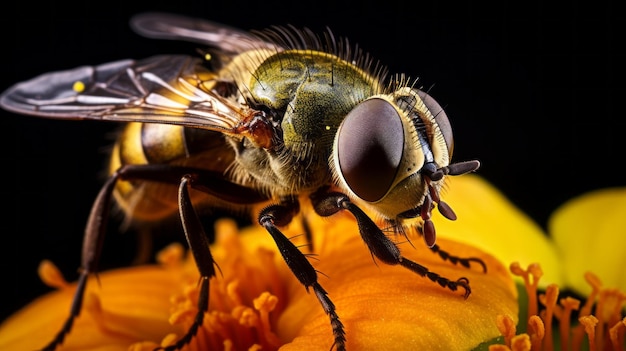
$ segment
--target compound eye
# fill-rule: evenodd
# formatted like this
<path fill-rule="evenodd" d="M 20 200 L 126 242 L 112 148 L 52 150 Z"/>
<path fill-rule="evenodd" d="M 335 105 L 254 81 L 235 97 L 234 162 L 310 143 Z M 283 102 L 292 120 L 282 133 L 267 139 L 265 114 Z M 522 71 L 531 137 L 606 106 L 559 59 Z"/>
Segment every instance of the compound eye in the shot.
<path fill-rule="evenodd" d="M 450 123 L 447 116 L 445 112 L 438 102 L 428 94 L 418 89 L 418 94 L 424 103 L 426 107 L 431 113 L 434 116 L 437 123 L 445 141 L 448 150 L 448 154 L 452 155 L 454 144 L 452 130 Z"/>
<path fill-rule="evenodd" d="M 338 160 L 339 172 L 348 187 L 358 196 L 362 199 L 371 202 L 377 201 L 384 197 L 391 187 L 395 178 L 402 157 L 404 146 L 404 134 L 402 120 L 396 109 L 386 100 L 379 98 L 372 98 L 357 105 L 344 119 L 338 131 L 335 154 Z"/>

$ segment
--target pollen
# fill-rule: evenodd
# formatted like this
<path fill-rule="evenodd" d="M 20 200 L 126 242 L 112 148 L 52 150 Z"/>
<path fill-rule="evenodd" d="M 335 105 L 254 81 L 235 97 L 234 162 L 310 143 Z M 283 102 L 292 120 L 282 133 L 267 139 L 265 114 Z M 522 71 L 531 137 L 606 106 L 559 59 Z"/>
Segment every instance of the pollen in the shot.
<path fill-rule="evenodd" d="M 529 318 L 525 327 L 526 333 L 516 334 L 516 329 L 509 317 L 499 316 L 495 322 L 504 340 L 504 345 L 489 345 L 489 351 L 554 351 L 557 345 L 561 345 L 561 349 L 577 351 L 585 348 L 583 344 L 588 343 L 586 347 L 589 351 L 601 350 L 622 351 L 626 350 L 626 318 L 622 314 L 626 305 L 626 294 L 616 289 L 604 288 L 599 278 L 590 272 L 585 275 L 585 279 L 592 289 L 591 293 L 583 304 L 578 299 L 567 296 L 559 299 L 560 292 L 558 286 L 554 284 L 547 286 L 545 292 L 540 294 L 537 291 L 538 282 L 543 273 L 539 264 L 533 264 L 524 270 L 519 264 L 515 263 L 510 266 L 511 272 L 523 279 L 525 288 L 528 295 L 528 306 Z M 578 323 L 571 325 L 572 316 L 576 310 Z M 552 326 L 558 326 L 558 333 L 553 333 Z M 552 339 L 554 335 L 559 337 L 558 342 Z M 539 303 L 544 306 L 539 312 Z"/>
<path fill-rule="evenodd" d="M 85 84 L 81 81 L 77 81 L 73 84 L 72 88 L 76 93 L 80 93 L 84 92 L 85 88 Z"/>

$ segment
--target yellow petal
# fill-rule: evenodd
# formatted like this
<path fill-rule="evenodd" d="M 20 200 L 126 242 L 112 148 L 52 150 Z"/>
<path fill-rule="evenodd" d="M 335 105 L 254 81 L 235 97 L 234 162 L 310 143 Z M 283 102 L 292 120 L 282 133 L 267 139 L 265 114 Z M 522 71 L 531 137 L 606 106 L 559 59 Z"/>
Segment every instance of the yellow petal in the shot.
<path fill-rule="evenodd" d="M 561 284 L 563 280 L 562 273 L 562 266 L 560 262 L 554 245 L 540 227 L 496 189 L 478 176 L 470 174 L 456 177 L 449 177 L 445 192 L 441 198 L 452 207 L 459 218 L 455 221 L 449 221 L 435 211 L 432 211 L 438 238 L 448 238 L 475 246 L 493 255 L 498 259 L 506 264 L 517 262 L 524 267 L 536 262 L 540 262 L 544 272 L 541 282 L 542 287 L 552 284 Z"/>
<path fill-rule="evenodd" d="M 549 231 L 558 247 L 565 267 L 565 286 L 572 288 L 586 296 L 591 290 L 583 278 L 586 272 L 590 271 L 597 275 L 605 286 L 616 288 L 626 292 L 626 187 L 594 191 L 578 197 L 571 200 L 559 208 L 552 216 L 549 223 Z"/>

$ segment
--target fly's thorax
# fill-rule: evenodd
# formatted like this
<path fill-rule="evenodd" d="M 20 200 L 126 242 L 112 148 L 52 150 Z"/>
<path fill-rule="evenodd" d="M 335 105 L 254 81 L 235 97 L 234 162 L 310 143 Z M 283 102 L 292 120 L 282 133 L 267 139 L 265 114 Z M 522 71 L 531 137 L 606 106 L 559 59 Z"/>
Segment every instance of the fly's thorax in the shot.
<path fill-rule="evenodd" d="M 268 57 L 255 71 L 249 85 L 249 89 L 255 103 L 262 105 L 274 113 L 276 120 L 280 122 L 285 146 L 289 149 L 291 144 L 313 141 L 317 142 L 326 137 L 331 140 L 321 140 L 321 143 L 332 143 L 332 137 L 346 114 L 359 102 L 379 91 L 378 81 L 354 65 L 328 53 L 306 50 L 288 50 Z"/>
<path fill-rule="evenodd" d="M 401 213 L 421 207 L 428 193 L 429 185 L 438 192 L 445 179 L 430 180 L 422 172 L 424 166 L 428 164 L 438 169 L 449 165 L 452 140 L 449 124 L 440 106 L 427 94 L 415 88 L 403 87 L 389 94 L 382 94 L 371 97 L 357 105 L 345 118 L 336 134 L 331 162 L 333 175 L 336 184 L 354 199 L 364 204 L 387 219 L 396 219 Z"/>
<path fill-rule="evenodd" d="M 275 55 L 278 51 L 267 49 L 258 49 L 246 51 L 232 58 L 232 60 L 225 66 L 221 68 L 218 75 L 220 79 L 225 81 L 234 82 L 238 89 L 243 99 L 247 100 L 251 100 L 250 92 L 248 88 L 248 84 L 252 80 L 252 76 L 259 66 L 269 57 Z"/>
<path fill-rule="evenodd" d="M 378 80 L 351 63 L 329 53 L 307 50 L 287 50 L 270 55 L 253 70 L 245 90 L 254 108 L 264 109 L 269 116 L 279 127 L 279 138 L 278 147 L 273 150 L 247 150 L 254 162 L 263 161 L 273 174 L 270 178 L 265 170 L 256 178 L 261 182 L 274 181 L 293 192 L 316 188 L 330 181 L 328 161 L 331 151 L 334 136 L 344 117 L 361 101 L 381 90 Z M 256 166 L 252 162 L 246 162 L 245 168 Z M 260 155 L 264 151 L 266 155 Z"/>

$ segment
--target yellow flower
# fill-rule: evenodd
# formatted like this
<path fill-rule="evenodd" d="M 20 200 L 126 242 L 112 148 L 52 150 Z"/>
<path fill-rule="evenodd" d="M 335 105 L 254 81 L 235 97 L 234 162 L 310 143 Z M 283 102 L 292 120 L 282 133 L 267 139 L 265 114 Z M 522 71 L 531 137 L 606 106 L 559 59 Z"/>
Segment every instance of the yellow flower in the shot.
<path fill-rule="evenodd" d="M 555 211 L 549 221 L 549 231 L 563 268 L 564 278 L 560 285 L 585 297 L 582 301 L 567 294 L 561 294 L 558 284 L 538 284 L 543 277 L 542 264 L 530 264 L 526 270 L 517 262 L 511 265 L 511 271 L 524 281 L 526 293 L 520 299 L 528 298 L 527 309 L 517 326 L 505 316 L 498 317 L 497 323 L 504 337 L 504 345 L 490 345 L 489 351 L 551 351 L 562 345 L 562 349 L 575 350 L 587 349 L 592 350 L 626 350 L 626 318 L 624 313 L 626 304 L 626 216 L 626 187 L 594 191 L 570 200 Z M 537 289 L 541 285 L 546 289 Z"/>
<path fill-rule="evenodd" d="M 565 267 L 565 286 L 571 288 L 584 295 L 589 295 L 591 288 L 585 281 L 583 277 L 587 271 L 591 271 L 599 277 L 605 285 L 626 291 L 626 187 L 600 190 L 588 193 L 571 200 L 556 211 L 551 218 L 549 224 L 549 231 L 559 249 L 559 254 Z"/>
<path fill-rule="evenodd" d="M 541 282 L 542 287 L 552 284 L 563 284 L 563 265 L 560 260 L 556 246 L 539 226 L 523 212 L 516 207 L 500 192 L 480 177 L 472 175 L 468 175 L 461 177 L 449 177 L 449 191 L 443 195 L 445 201 L 451 204 L 458 217 L 457 221 L 447 221 L 442 219 L 441 215 L 433 213 L 434 220 L 437 224 L 437 230 L 438 236 L 473 245 L 493 255 L 502 262 L 508 265 L 513 262 L 518 262 L 521 266 L 526 266 L 536 262 L 540 262 L 544 272 Z"/>
<path fill-rule="evenodd" d="M 397 237 L 403 255 L 452 280 L 464 277 L 469 279 L 472 292 L 468 299 L 463 298 L 463 289 L 453 292 L 398 266 L 389 266 L 374 260 L 359 235 L 355 220 L 348 214 L 341 213 L 325 219 L 312 215 L 308 216 L 314 237 L 315 255 L 308 257 L 320 274 L 319 281 L 335 305 L 346 332 L 348 350 L 469 350 L 501 334 L 494 321 L 499 314 L 517 321 L 517 291 L 508 269 L 492 256 L 469 245 L 447 239 L 438 240 L 439 246 L 455 256 L 481 258 L 489 269 L 485 274 L 478 264 L 468 269 L 444 261 L 415 237 L 410 244 L 404 237 Z M 314 294 L 308 293 L 286 266 L 267 232 L 258 226 L 238 231 L 232 221 L 225 220 L 218 222 L 216 243 L 211 248 L 221 273 L 211 281 L 209 314 L 187 350 L 244 350 L 253 349 L 274 350 L 329 350 L 333 339 L 330 323 Z M 161 252 L 158 265 L 134 267 L 104 272 L 99 275 L 99 284 L 93 277 L 89 282 L 82 312 L 60 350 L 150 350 L 159 345 L 171 344 L 188 329 L 195 315 L 199 277 L 191 257 L 183 254 L 182 248 L 174 246 Z M 0 326 L 0 350 L 33 350 L 42 347 L 52 338 L 66 317 L 75 285 L 65 283 L 48 263 L 40 271 L 45 280 L 60 289 L 40 298 L 11 317 Z M 494 230 L 505 236 L 516 230 L 506 223 L 476 220 L 466 222 L 468 227 L 455 227 L 463 235 L 468 235 L 497 226 Z M 463 208 L 459 216 L 479 216 L 464 209 L 486 200 L 469 197 L 447 201 L 456 209 Z M 452 182 L 450 194 L 472 192 L 466 188 L 486 186 L 471 177 L 463 176 L 468 180 Z M 303 245 L 302 228 L 295 222 L 283 231 L 298 245 Z M 446 232 L 440 226 L 445 220 L 435 220 L 439 234 Z"/>

